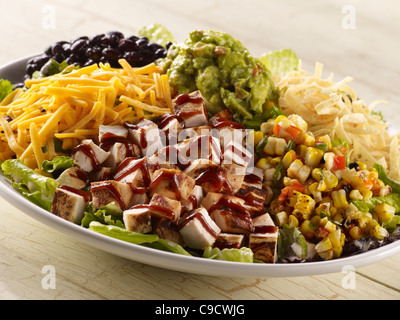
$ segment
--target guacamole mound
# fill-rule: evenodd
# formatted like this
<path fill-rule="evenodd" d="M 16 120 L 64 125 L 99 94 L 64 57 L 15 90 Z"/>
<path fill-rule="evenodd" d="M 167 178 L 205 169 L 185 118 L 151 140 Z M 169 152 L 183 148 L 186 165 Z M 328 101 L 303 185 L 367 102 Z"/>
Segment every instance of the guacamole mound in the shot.
<path fill-rule="evenodd" d="M 174 44 L 169 50 L 168 55 L 164 62 L 165 71 L 169 77 L 171 85 L 178 94 L 187 94 L 199 90 L 206 101 L 208 111 L 213 115 L 227 108 L 233 111 L 237 120 L 243 123 L 254 118 L 260 118 L 264 111 L 264 105 L 275 97 L 276 93 L 270 72 L 263 65 L 261 61 L 251 56 L 249 52 L 242 44 L 227 33 L 215 31 L 194 31 L 184 43 Z"/>

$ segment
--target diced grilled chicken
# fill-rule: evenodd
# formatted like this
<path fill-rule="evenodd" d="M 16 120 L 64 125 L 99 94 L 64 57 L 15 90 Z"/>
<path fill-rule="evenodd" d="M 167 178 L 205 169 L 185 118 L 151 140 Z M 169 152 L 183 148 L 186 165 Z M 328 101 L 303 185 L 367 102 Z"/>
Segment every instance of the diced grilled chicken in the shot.
<path fill-rule="evenodd" d="M 158 126 L 150 120 L 142 119 L 134 124 L 127 124 L 129 135 L 128 134 L 129 139 L 133 141 L 137 145 L 141 148 L 142 156 L 147 157 L 154 155 L 157 151 L 163 147 Z"/>
<path fill-rule="evenodd" d="M 199 159 L 207 159 L 212 161 L 213 163 L 220 164 L 222 156 L 220 145 L 218 139 L 214 137 L 206 135 L 201 135 L 203 136 L 198 136 L 191 139 L 186 142 L 186 146 L 182 146 L 181 151 L 181 155 L 184 151 L 184 155 L 191 161 Z"/>
<path fill-rule="evenodd" d="M 196 184 L 202 187 L 205 193 L 214 192 L 224 192 L 232 194 L 236 191 L 236 188 L 232 188 L 227 177 L 227 169 L 221 166 L 216 164 L 210 160 L 204 159 L 197 159 L 199 160 L 192 161 L 190 165 L 185 169 L 185 173 L 196 181 Z"/>
<path fill-rule="evenodd" d="M 166 219 L 155 219 L 153 218 L 152 222 L 153 226 L 153 229 L 152 233 L 158 235 L 160 239 L 164 239 L 181 245 L 184 245 L 183 239 L 178 230 L 177 225 L 170 220 Z"/>
<path fill-rule="evenodd" d="M 255 228 L 254 232 L 249 237 L 249 245 L 250 249 L 254 252 L 254 258 L 258 260 L 262 261 L 266 263 L 276 263 L 278 258 L 277 255 L 277 245 L 279 234 L 279 228 L 275 226 L 274 222 L 268 213 L 265 214 L 254 219 L 254 224 Z"/>
<path fill-rule="evenodd" d="M 110 180 L 110 181 L 93 182 L 91 185 L 91 190 L 93 198 L 93 207 L 96 209 L 100 209 L 106 206 L 111 203 L 113 203 L 117 206 L 123 211 L 129 208 L 133 205 L 133 195 L 134 195 L 132 187 L 128 184 Z"/>
<path fill-rule="evenodd" d="M 130 231 L 145 234 L 152 232 L 152 218 L 150 212 L 148 208 L 143 208 L 137 207 L 139 208 L 132 207 L 131 209 L 124 211 L 123 215 L 123 219 L 126 229 Z"/>
<path fill-rule="evenodd" d="M 84 211 L 88 202 L 88 199 L 78 193 L 67 190 L 61 188 L 57 188 L 53 200 L 51 212 L 57 216 L 61 218 L 76 224 L 80 224 L 84 216 Z"/>
<path fill-rule="evenodd" d="M 245 236 L 240 234 L 236 234 L 220 233 L 215 243 L 214 242 L 214 247 L 222 250 L 225 249 L 239 249 L 244 245 L 245 237 Z"/>
<path fill-rule="evenodd" d="M 199 90 L 188 95 L 183 95 L 179 96 L 173 101 L 175 114 L 184 122 L 184 128 L 190 128 L 208 125 L 208 115 L 205 102 Z"/>
<path fill-rule="evenodd" d="M 84 140 L 81 145 L 76 148 L 74 153 L 72 157 L 75 161 L 75 165 L 79 166 L 84 172 L 89 173 L 93 172 L 94 170 L 99 168 L 107 159 L 109 157 L 110 153 L 103 150 L 98 146 L 91 140 Z"/>
<path fill-rule="evenodd" d="M 210 217 L 207 211 L 204 207 L 200 207 L 195 210 L 190 212 L 183 217 L 179 225 L 179 231 L 181 235 L 186 246 L 190 248 L 203 250 L 210 246 L 214 246 L 213 245 L 221 232 L 220 228 L 216 224 Z"/>
<path fill-rule="evenodd" d="M 266 200 L 267 192 L 263 189 L 261 189 L 243 184 L 239 191 L 234 195 L 244 200 L 245 200 L 245 206 L 253 217 L 258 216 L 264 212 L 264 204 Z"/>
<path fill-rule="evenodd" d="M 148 189 L 151 196 L 155 194 L 159 194 L 171 199 L 180 201 L 187 200 L 192 193 L 195 185 L 196 184 L 195 180 L 179 170 L 160 169 L 154 172 L 152 181 Z"/>
<path fill-rule="evenodd" d="M 184 172 L 189 176 L 194 179 L 198 177 L 207 170 L 212 168 L 216 168 L 219 166 L 210 160 L 206 159 L 198 159 L 193 161 L 192 161 L 188 167 L 186 168 Z"/>
<path fill-rule="evenodd" d="M 149 161 L 155 165 L 158 165 L 159 168 L 172 169 L 178 169 L 181 161 L 179 150 L 176 146 L 168 146 L 160 150 L 155 154 L 149 158 Z"/>
<path fill-rule="evenodd" d="M 57 179 L 57 181 L 58 185 L 62 185 L 71 187 L 77 189 L 82 189 L 88 186 L 89 186 L 90 182 L 89 177 L 85 172 L 78 167 L 75 166 L 64 171 Z"/>
<path fill-rule="evenodd" d="M 149 205 L 150 211 L 152 216 L 162 219 L 167 219 L 176 222 L 180 218 L 182 211 L 182 206 L 181 202 L 171 199 L 159 194 L 154 194 L 150 201 Z"/>
<path fill-rule="evenodd" d="M 122 143 L 116 142 L 117 143 L 113 144 L 109 151 L 110 154 L 106 161 L 104 162 L 104 166 L 115 168 L 119 166 L 127 157 L 128 153 L 127 147 L 126 145 Z"/>
<path fill-rule="evenodd" d="M 215 136 L 216 130 L 214 130 L 212 126 L 205 125 L 207 126 L 202 126 L 190 128 L 186 128 L 181 131 L 179 135 L 179 141 L 184 141 L 184 140 L 193 138 L 199 136 L 205 136 L 203 135 L 210 136 Z M 215 137 L 218 138 L 218 136 Z"/>
<path fill-rule="evenodd" d="M 223 153 L 222 151 L 223 159 L 223 163 L 226 164 L 236 164 L 244 167 L 247 168 L 251 162 L 253 157 L 250 151 L 244 146 L 242 146 L 242 144 L 235 141 L 230 141 L 223 149 Z"/>
<path fill-rule="evenodd" d="M 261 169 L 257 167 L 248 167 L 247 170 L 246 175 L 243 182 L 243 186 L 246 187 L 254 187 L 260 189 L 264 188 L 263 187 L 264 175 L 264 170 Z"/>
<path fill-rule="evenodd" d="M 101 181 L 112 180 L 116 170 L 115 168 L 107 167 L 103 167 L 93 175 L 92 176 L 92 181 L 95 182 Z"/>
<path fill-rule="evenodd" d="M 234 193 L 238 192 L 242 185 L 244 181 L 246 174 L 246 167 L 240 165 L 234 164 L 236 163 L 226 164 L 225 163 L 220 166 L 225 170 L 226 177 L 232 189 L 233 193 Z"/>
<path fill-rule="evenodd" d="M 202 205 L 209 213 L 212 218 L 223 232 L 226 233 L 240 234 L 252 232 L 254 227 L 251 215 L 245 206 L 245 201 L 242 199 L 224 194 L 212 193 L 208 193 L 202 204 Z"/>
<path fill-rule="evenodd" d="M 158 169 L 158 165 L 151 162 L 145 157 L 140 159 L 132 158 L 128 158 L 123 161 L 118 168 L 115 176 L 115 180 L 122 183 L 129 183 L 136 187 L 148 187 L 151 181 L 154 170 Z"/>
<path fill-rule="evenodd" d="M 182 126 L 179 120 L 176 116 L 170 115 L 164 115 L 160 120 L 160 125 L 159 125 L 161 140 L 164 146 L 173 145 L 177 144 L 179 140 L 180 134 L 182 130 Z"/>
<path fill-rule="evenodd" d="M 218 130 L 218 134 L 220 141 L 221 147 L 224 148 L 232 142 L 236 144 L 244 145 L 244 143 L 246 136 L 246 130 L 239 129 L 235 129 L 230 127 L 224 127 Z"/>
<path fill-rule="evenodd" d="M 188 199 L 182 201 L 182 206 L 184 211 L 191 211 L 198 207 L 202 202 L 204 198 L 204 193 L 202 187 L 196 185 L 194 188 L 192 193 Z"/>
<path fill-rule="evenodd" d="M 99 141 L 102 142 L 106 141 L 107 139 L 114 138 L 121 138 L 126 139 L 128 136 L 128 131 L 125 127 L 121 126 L 111 126 L 101 125 L 99 128 Z"/>

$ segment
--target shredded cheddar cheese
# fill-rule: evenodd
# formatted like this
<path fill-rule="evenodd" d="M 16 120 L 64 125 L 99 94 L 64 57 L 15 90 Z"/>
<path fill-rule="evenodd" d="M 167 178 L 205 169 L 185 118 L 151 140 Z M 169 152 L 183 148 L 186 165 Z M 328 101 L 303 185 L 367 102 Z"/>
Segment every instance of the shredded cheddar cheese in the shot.
<path fill-rule="evenodd" d="M 133 122 L 143 118 L 151 118 L 171 112 L 172 106 L 172 98 L 167 76 L 161 74 L 161 69 L 153 63 L 141 68 L 132 68 L 126 60 L 120 59 L 121 68 L 113 68 L 108 64 L 93 65 L 79 69 L 69 68 L 68 73 L 64 72 L 56 75 L 40 79 L 32 79 L 25 82 L 26 90 L 18 89 L 9 95 L 0 105 L 0 161 L 4 161 L 13 157 L 22 160 L 33 169 L 40 170 L 42 162 L 46 160 L 51 160 L 58 156 L 55 145 L 55 139 L 61 140 L 63 150 L 70 150 L 77 146 L 82 140 L 89 139 L 98 140 L 100 125 L 120 125 L 126 122 Z"/>

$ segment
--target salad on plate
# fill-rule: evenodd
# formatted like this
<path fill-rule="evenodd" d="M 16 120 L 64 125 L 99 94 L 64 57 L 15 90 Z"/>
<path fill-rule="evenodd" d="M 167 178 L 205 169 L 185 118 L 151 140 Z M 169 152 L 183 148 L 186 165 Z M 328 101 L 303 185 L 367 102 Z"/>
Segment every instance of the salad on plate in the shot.
<path fill-rule="evenodd" d="M 49 213 L 97 233 L 138 245 L 188 256 L 248 263 L 304 263 L 332 260 L 365 252 L 400 240 L 400 207 L 399 138 L 388 133 L 388 124 L 375 108 L 381 101 L 367 105 L 350 86 L 350 76 L 336 83 L 332 77 L 322 78 L 323 66 L 317 62 L 314 74 L 306 71 L 293 50 L 285 49 L 254 57 L 241 42 L 225 32 L 209 30 L 194 30 L 184 42 L 178 43 L 164 26 L 157 24 L 140 30 L 136 36 L 126 37 L 117 31 L 52 44 L 44 53 L 29 60 L 22 84 L 12 84 L 6 79 L 0 81 L 0 171 L 20 194 Z"/>

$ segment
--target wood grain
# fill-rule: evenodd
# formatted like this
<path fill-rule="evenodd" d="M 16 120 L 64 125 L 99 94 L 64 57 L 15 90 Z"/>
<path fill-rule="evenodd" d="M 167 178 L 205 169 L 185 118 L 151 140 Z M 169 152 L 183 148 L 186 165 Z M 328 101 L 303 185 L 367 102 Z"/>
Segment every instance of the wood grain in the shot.
<path fill-rule="evenodd" d="M 281 48 L 292 48 L 303 61 L 305 67 L 312 71 L 316 61 L 324 63 L 326 75 L 333 71 L 337 80 L 347 75 L 354 76 L 353 87 L 367 103 L 381 98 L 390 102 L 382 108 L 384 114 L 395 126 L 399 117 L 395 108 L 400 104 L 399 90 L 400 74 L 398 31 L 400 27 L 399 4 L 394 0 L 375 1 L 347 0 L 312 1 L 206 0 L 196 2 L 180 0 L 114 1 L 94 0 L 16 1 L 0 0 L 0 17 L 3 27 L 1 37 L 0 65 L 24 56 L 43 51 L 50 44 L 59 40 L 69 40 L 82 35 L 93 35 L 117 29 L 129 35 L 134 34 L 141 26 L 159 22 L 168 27 L 180 42 L 194 29 L 219 29 L 230 33 L 241 40 L 254 55 Z M 356 289 L 345 289 L 342 284 L 345 275 L 341 273 L 326 275 L 296 278 L 246 279 L 206 277 L 156 268 L 127 260 L 88 246 L 39 223 L 0 199 L 0 299 L 87 300 L 140 300 L 144 299 L 165 300 L 183 299 L 264 300 L 298 299 L 329 300 L 370 299 L 400 299 L 400 255 L 356 271 Z M 42 286 L 43 277 L 42 268 L 49 265 L 56 269 L 56 290 L 45 290 Z M 345 15 L 341 11 L 345 5 L 351 5 L 356 11 L 356 28 L 348 31 L 341 26 Z M 55 28 L 44 28 L 46 5 L 55 10 Z"/>

